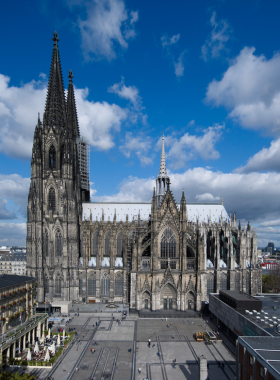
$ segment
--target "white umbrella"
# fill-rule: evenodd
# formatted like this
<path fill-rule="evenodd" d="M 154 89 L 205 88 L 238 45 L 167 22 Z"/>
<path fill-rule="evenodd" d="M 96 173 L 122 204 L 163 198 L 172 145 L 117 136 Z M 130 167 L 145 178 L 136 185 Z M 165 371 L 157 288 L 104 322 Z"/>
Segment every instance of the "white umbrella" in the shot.
<path fill-rule="evenodd" d="M 35 345 L 34 352 L 34 353 L 38 354 L 39 353 L 39 349 L 38 340 Z"/>
<path fill-rule="evenodd" d="M 54 341 L 50 349 L 54 354 L 55 352 L 55 350 L 56 346 Z"/>
<path fill-rule="evenodd" d="M 50 339 L 51 335 L 51 331 L 49 327 L 48 332 L 48 336 Z"/>
<path fill-rule="evenodd" d="M 61 342 L 60 334 L 59 336 L 58 334 L 57 345 L 60 346 Z"/>
<path fill-rule="evenodd" d="M 31 351 L 30 353 L 30 348 L 28 348 L 27 359 L 27 361 L 31 361 L 32 360 Z"/>
<path fill-rule="evenodd" d="M 65 340 L 65 329 L 63 329 L 63 340 Z"/>
<path fill-rule="evenodd" d="M 45 357 L 45 361 L 47 361 L 47 363 L 50 359 L 49 349 L 48 351 L 47 349 Z"/>

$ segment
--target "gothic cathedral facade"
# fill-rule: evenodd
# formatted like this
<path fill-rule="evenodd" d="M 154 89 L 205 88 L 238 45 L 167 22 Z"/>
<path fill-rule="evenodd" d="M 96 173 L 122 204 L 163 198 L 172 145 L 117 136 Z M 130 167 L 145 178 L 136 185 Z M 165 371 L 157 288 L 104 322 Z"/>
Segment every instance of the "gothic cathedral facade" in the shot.
<path fill-rule="evenodd" d="M 72 74 L 70 70 L 67 99 L 65 95 L 58 48 L 58 37 L 55 31 L 50 75 L 45 110 L 42 122 L 39 118 L 35 129 L 31 163 L 31 181 L 28 199 L 27 220 L 27 274 L 38 279 L 38 301 L 71 300 L 87 302 L 116 302 L 129 304 L 130 308 L 138 310 L 145 309 L 155 310 L 172 309 L 183 311 L 190 309 L 200 310 L 209 298 L 209 294 L 224 289 L 238 290 L 253 295 L 261 291 L 261 269 L 257 259 L 257 238 L 249 223 L 246 229 L 236 225 L 236 215 L 228 216 L 223 203 L 187 204 L 183 190 L 181 200 L 177 204 L 171 191 L 171 186 L 166 167 L 163 136 L 159 176 L 156 180 L 151 203 L 101 203 L 90 202 L 88 170 L 82 165 L 81 150 L 86 156 L 86 144 L 80 134 L 76 109 Z"/>

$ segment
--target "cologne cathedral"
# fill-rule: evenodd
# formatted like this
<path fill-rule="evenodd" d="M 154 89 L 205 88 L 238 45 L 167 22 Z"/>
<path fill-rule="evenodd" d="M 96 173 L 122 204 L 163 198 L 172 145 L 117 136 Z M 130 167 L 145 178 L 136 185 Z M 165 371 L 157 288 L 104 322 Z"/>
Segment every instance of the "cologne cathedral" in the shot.
<path fill-rule="evenodd" d="M 89 146 L 80 134 L 75 101 L 72 72 L 69 71 L 67 97 L 65 93 L 58 47 L 58 37 L 55 31 L 49 82 L 44 115 L 41 122 L 40 117 L 35 128 L 31 164 L 31 181 L 28 199 L 27 220 L 27 275 L 36 277 L 38 282 L 38 298 L 39 302 L 59 300 L 108 303 L 113 302 L 129 304 L 131 309 L 148 309 L 152 310 L 169 309 L 184 311 L 189 309 L 200 310 L 209 298 L 209 294 L 221 290 L 237 290 L 253 295 L 261 291 L 261 270 L 257 260 L 257 238 L 249 223 L 246 228 L 237 225 L 235 213 L 230 217 L 222 203 L 187 203 L 183 189 L 180 202 L 176 202 L 172 193 L 170 180 L 167 174 L 163 136 L 159 173 L 155 181 L 155 188 L 151 190 L 151 202 L 127 203 L 90 202 L 89 171 Z"/>

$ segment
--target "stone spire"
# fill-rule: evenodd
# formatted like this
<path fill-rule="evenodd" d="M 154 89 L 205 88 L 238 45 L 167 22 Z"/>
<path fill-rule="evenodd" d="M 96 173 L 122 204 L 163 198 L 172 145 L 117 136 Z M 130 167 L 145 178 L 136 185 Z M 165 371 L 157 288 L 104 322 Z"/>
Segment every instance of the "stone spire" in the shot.
<path fill-rule="evenodd" d="M 74 136 L 76 138 L 80 136 L 80 134 L 77 115 L 75 99 L 73 84 L 72 80 L 73 78 L 72 70 L 70 70 L 68 75 L 69 81 L 68 87 L 67 102 L 67 119 L 69 127 L 71 128 Z"/>
<path fill-rule="evenodd" d="M 163 176 L 167 177 L 166 162 L 165 154 L 164 137 L 164 133 L 163 131 L 162 142 L 161 158 L 160 165 L 159 176 Z"/>
<path fill-rule="evenodd" d="M 48 88 L 44 117 L 44 125 L 48 127 L 54 127 L 55 130 L 59 130 L 66 127 L 65 97 L 64 89 L 63 80 L 61 69 L 59 53 L 57 42 L 59 41 L 58 37 L 57 32 L 54 32 L 54 36 L 52 40 L 54 41 L 53 51 L 52 58 L 49 81 Z"/>
<path fill-rule="evenodd" d="M 156 190 L 157 206 L 159 207 L 163 199 L 166 192 L 169 188 L 169 182 L 170 180 L 167 174 L 166 165 L 165 153 L 164 140 L 164 135 L 163 133 L 162 140 L 162 146 L 161 157 L 159 174 L 156 180 Z"/>

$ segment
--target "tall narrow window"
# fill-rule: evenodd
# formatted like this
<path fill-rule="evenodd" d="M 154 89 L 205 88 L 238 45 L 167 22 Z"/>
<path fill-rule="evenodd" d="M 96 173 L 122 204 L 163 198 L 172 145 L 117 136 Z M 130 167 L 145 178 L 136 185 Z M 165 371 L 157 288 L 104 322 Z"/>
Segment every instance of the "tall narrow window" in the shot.
<path fill-rule="evenodd" d="M 88 278 L 88 296 L 96 296 L 96 274 L 94 273 L 90 273 L 89 277 Z"/>
<path fill-rule="evenodd" d="M 176 240 L 174 232 L 168 226 L 163 233 L 161 240 L 161 258 L 167 258 L 165 259 L 171 258 L 175 258 L 176 256 Z"/>
<path fill-rule="evenodd" d="M 117 237 L 117 255 L 118 257 L 122 257 L 123 255 L 123 233 L 124 232 L 120 231 Z"/>
<path fill-rule="evenodd" d="M 115 278 L 115 296 L 123 296 L 123 277 L 121 273 L 119 272 L 118 272 Z"/>
<path fill-rule="evenodd" d="M 65 145 L 62 145 L 60 153 L 60 161 L 61 165 L 60 163 L 60 167 L 62 170 L 62 165 L 64 161 L 65 155 Z"/>
<path fill-rule="evenodd" d="M 109 296 L 110 294 L 110 278 L 108 273 L 104 273 L 102 276 L 101 283 L 101 294 L 104 296 Z"/>
<path fill-rule="evenodd" d="M 61 294 L 61 279 L 57 278 L 55 280 L 55 295 L 60 296 Z"/>
<path fill-rule="evenodd" d="M 49 254 L 49 238 L 48 233 L 49 232 L 45 231 L 44 240 L 44 252 L 46 258 Z"/>
<path fill-rule="evenodd" d="M 49 209 L 53 211 L 54 213 L 56 209 L 56 205 L 55 192 L 54 188 L 50 188 L 49 193 Z"/>
<path fill-rule="evenodd" d="M 111 230 L 108 230 L 105 236 L 105 256 L 109 256 L 110 250 L 110 242 Z"/>
<path fill-rule="evenodd" d="M 214 279 L 212 278 L 208 278 L 207 281 L 207 295 L 209 295 L 209 294 L 214 292 Z"/>
<path fill-rule="evenodd" d="M 58 231 L 56 234 L 55 242 L 56 248 L 56 255 L 57 257 L 61 257 L 62 255 L 62 237 L 61 232 Z"/>
<path fill-rule="evenodd" d="M 48 294 L 49 292 L 49 280 L 47 277 L 45 280 L 45 294 Z"/>
<path fill-rule="evenodd" d="M 223 276 L 220 281 L 220 290 L 227 290 L 227 277 L 225 276 Z"/>
<path fill-rule="evenodd" d="M 54 146 L 52 145 L 49 150 L 49 168 L 52 169 L 56 169 L 56 152 Z"/>
<path fill-rule="evenodd" d="M 79 296 L 82 297 L 83 293 L 83 281 L 81 276 L 79 279 Z"/>
<path fill-rule="evenodd" d="M 96 256 L 97 255 L 98 239 L 98 231 L 95 231 L 93 235 L 93 256 Z"/>

